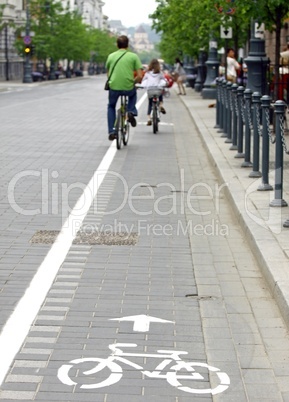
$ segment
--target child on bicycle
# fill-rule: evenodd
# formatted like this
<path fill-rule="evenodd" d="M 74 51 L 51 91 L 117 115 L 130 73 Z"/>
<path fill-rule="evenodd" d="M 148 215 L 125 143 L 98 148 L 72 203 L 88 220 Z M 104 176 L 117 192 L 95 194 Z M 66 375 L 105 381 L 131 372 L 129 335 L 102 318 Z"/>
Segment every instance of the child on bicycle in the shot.
<path fill-rule="evenodd" d="M 149 64 L 148 69 L 143 78 L 141 84 L 141 86 L 145 88 L 154 87 L 163 87 L 167 86 L 167 82 L 162 72 L 161 71 L 161 67 L 159 61 L 156 59 L 152 59 L 150 63 Z M 152 125 L 151 117 L 152 105 L 152 98 L 148 98 L 148 120 L 147 125 Z M 161 113 L 165 114 L 166 112 L 163 106 L 163 96 L 162 94 L 159 96 L 160 108 Z"/>

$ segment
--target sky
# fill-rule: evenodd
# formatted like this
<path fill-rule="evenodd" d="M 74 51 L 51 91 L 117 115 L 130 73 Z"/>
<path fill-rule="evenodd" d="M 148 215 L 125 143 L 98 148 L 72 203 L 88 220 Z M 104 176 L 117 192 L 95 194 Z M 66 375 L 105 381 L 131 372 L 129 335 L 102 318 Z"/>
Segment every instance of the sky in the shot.
<path fill-rule="evenodd" d="M 148 15 L 154 12 L 157 6 L 156 0 L 103 0 L 105 4 L 102 9 L 103 10 L 103 14 L 107 16 L 109 20 L 120 20 L 124 26 L 128 28 L 132 26 L 134 27 L 139 25 L 142 23 L 151 23 L 151 21 L 148 17 Z"/>

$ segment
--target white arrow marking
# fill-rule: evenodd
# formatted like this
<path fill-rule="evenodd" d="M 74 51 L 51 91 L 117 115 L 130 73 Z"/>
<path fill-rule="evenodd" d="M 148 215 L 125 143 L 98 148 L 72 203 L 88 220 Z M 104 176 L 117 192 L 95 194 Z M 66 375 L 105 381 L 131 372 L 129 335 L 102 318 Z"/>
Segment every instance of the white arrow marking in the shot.
<path fill-rule="evenodd" d="M 136 332 L 147 332 L 149 331 L 149 327 L 151 322 L 166 323 L 174 323 L 174 321 L 163 320 L 163 319 L 158 318 L 145 315 L 137 315 L 135 316 L 131 316 L 119 318 L 111 319 L 109 320 L 122 321 L 133 321 L 134 323 L 133 330 Z"/>

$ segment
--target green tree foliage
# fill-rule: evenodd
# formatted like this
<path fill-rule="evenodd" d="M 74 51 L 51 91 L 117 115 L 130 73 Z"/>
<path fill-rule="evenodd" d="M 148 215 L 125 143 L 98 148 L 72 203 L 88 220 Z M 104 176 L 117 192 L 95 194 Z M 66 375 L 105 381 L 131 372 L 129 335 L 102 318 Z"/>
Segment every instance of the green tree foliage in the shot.
<path fill-rule="evenodd" d="M 91 47 L 90 44 L 89 31 L 79 15 L 75 12 L 66 11 L 65 13 L 57 15 L 56 24 L 52 26 L 52 35 L 50 41 L 50 52 L 53 59 L 82 60 L 86 61 L 89 60 Z"/>
<path fill-rule="evenodd" d="M 54 54 L 54 50 L 52 46 L 54 33 L 58 21 L 58 17 L 63 10 L 61 3 L 57 1 L 39 0 L 31 0 L 30 5 L 31 31 L 34 32 L 33 41 L 33 45 L 35 45 L 36 55 L 38 59 L 53 58 Z"/>
<path fill-rule="evenodd" d="M 210 37 L 212 36 L 216 38 L 220 47 L 225 45 L 224 39 L 220 39 L 220 26 L 233 27 L 233 38 L 226 43 L 229 47 L 233 47 L 237 50 L 245 45 L 250 36 L 250 25 L 252 18 L 264 23 L 267 29 L 276 32 L 276 46 L 275 65 L 278 59 L 280 50 L 280 31 L 285 18 L 288 17 L 289 9 L 289 4 L 288 0 L 202 0 L 156 0 L 157 4 L 157 8 L 151 16 L 153 22 L 153 26 L 157 32 L 162 33 L 162 37 L 160 45 L 160 49 L 162 57 L 170 61 L 179 54 L 186 54 L 192 56 L 196 56 L 200 48 L 207 49 Z M 230 12 L 234 9 L 233 13 Z"/>
<path fill-rule="evenodd" d="M 219 39 L 220 33 L 220 25 L 230 26 L 234 23 L 225 12 L 218 12 L 215 0 L 204 0 L 200 2 L 199 0 L 157 0 L 158 5 L 156 11 L 150 16 L 153 20 L 153 26 L 157 32 L 162 33 L 162 37 L 160 45 L 161 54 L 166 60 L 170 61 L 177 56 L 181 54 L 186 54 L 192 56 L 197 56 L 200 49 L 208 49 L 209 41 L 211 37 Z M 248 24 L 248 20 L 242 19 L 242 30 L 239 26 L 235 31 L 239 37 L 244 30 L 247 31 Z M 247 35 L 242 34 L 242 41 Z M 222 41 L 219 41 L 219 45 L 222 45 Z"/>
<path fill-rule="evenodd" d="M 285 19 L 289 18 L 289 4 L 288 0 L 260 0 L 256 1 L 248 0 L 236 0 L 236 6 L 243 10 L 248 10 L 248 14 L 252 17 L 252 19 L 260 23 L 264 23 L 266 30 L 271 32 L 275 32 L 275 45 L 274 68 L 275 82 L 279 82 L 279 63 L 281 47 L 281 30 L 284 24 Z M 277 86 L 275 86 L 275 99 L 277 99 L 277 94 L 278 90 Z"/>
<path fill-rule="evenodd" d="M 280 47 L 280 35 L 281 29 L 284 23 L 284 20 L 288 18 L 289 14 L 289 2 L 286 0 L 258 0 L 258 3 L 254 1 L 253 6 L 251 3 L 253 17 L 261 23 L 263 22 L 265 25 L 267 30 L 271 32 L 276 32 L 276 46 L 279 53 Z M 245 1 L 248 2 L 248 0 Z"/>
<path fill-rule="evenodd" d="M 106 31 L 102 31 L 98 29 L 90 28 L 89 33 L 90 53 L 92 57 L 92 61 L 99 63 L 104 63 L 110 53 L 117 50 L 116 41 L 116 37 L 109 35 Z"/>
<path fill-rule="evenodd" d="M 104 62 L 110 52 L 116 50 L 115 38 L 111 36 L 106 32 L 95 29 L 84 24 L 80 15 L 76 12 L 72 12 L 67 9 L 63 9 L 62 4 L 59 0 L 30 0 L 30 29 L 34 34 L 32 42 L 35 47 L 35 55 L 38 60 L 52 59 L 55 61 L 63 59 L 78 61 L 90 61 L 93 53 L 96 62 Z M 18 35 L 18 40 L 15 42 L 20 54 L 23 52 L 23 41 L 19 33 L 25 29 L 25 27 L 20 27 Z"/>

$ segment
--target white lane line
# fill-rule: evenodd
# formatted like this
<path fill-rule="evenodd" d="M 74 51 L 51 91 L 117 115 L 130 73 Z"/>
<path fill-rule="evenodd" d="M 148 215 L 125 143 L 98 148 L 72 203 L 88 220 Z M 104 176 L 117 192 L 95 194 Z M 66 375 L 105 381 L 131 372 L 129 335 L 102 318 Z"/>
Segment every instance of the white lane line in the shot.
<path fill-rule="evenodd" d="M 3 328 L 0 337 L 0 356 L 1 360 L 0 369 L 0 385 L 1 385 L 15 357 L 29 332 L 31 326 L 52 285 L 57 273 L 67 254 L 77 233 L 75 229 L 79 229 L 105 177 L 117 151 L 115 140 L 109 148 L 93 176 L 80 197 L 63 226 L 56 240 L 38 269 L 30 284 Z M 144 95 L 136 105 L 138 110 L 146 97 Z"/>

